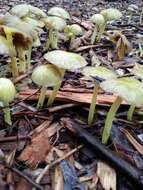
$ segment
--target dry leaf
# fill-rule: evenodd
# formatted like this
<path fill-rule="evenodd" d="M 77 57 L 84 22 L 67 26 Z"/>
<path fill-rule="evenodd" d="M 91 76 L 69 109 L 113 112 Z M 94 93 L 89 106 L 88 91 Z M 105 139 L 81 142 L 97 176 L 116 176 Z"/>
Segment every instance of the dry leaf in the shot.
<path fill-rule="evenodd" d="M 63 176 L 61 168 L 57 166 L 55 169 L 54 183 L 54 190 L 63 190 Z"/>
<path fill-rule="evenodd" d="M 136 141 L 136 140 L 126 129 L 120 128 L 121 132 L 123 132 L 127 138 L 137 151 L 143 156 L 143 146 Z"/>
<path fill-rule="evenodd" d="M 43 130 L 42 132 L 32 139 L 32 143 L 25 148 L 20 155 L 18 159 L 21 161 L 22 161 L 26 162 L 27 166 L 28 164 L 30 168 L 35 169 L 42 160 L 43 162 L 45 158 L 50 149 L 50 143 L 48 138 L 48 134 L 46 130 Z"/>
<path fill-rule="evenodd" d="M 97 164 L 97 176 L 98 176 L 102 186 L 105 190 L 116 190 L 116 174 L 115 170 L 110 167 L 106 164 L 100 161 Z"/>

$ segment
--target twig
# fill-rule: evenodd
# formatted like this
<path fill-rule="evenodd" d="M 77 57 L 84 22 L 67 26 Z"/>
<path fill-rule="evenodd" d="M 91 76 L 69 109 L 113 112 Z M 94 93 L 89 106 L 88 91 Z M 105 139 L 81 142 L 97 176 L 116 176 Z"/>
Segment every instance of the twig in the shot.
<path fill-rule="evenodd" d="M 36 183 L 27 176 L 25 175 L 24 174 L 14 167 L 6 165 L 5 167 L 9 169 L 17 174 L 22 177 L 28 182 L 35 187 L 40 190 L 46 190 L 38 184 Z"/>
<path fill-rule="evenodd" d="M 8 137 L 0 138 L 0 143 L 7 142 L 20 141 L 27 140 L 31 140 L 30 136 L 12 136 Z"/>
<path fill-rule="evenodd" d="M 63 160 L 70 156 L 74 153 L 76 152 L 84 146 L 82 145 L 81 145 L 76 148 L 72 150 L 66 154 L 62 157 L 61 157 L 50 164 L 47 165 L 43 170 L 39 176 L 37 177 L 36 182 L 38 184 L 39 184 L 41 180 L 51 167 L 52 167 L 59 163 Z"/>
<path fill-rule="evenodd" d="M 61 110 L 73 107 L 80 105 L 81 104 L 68 103 L 70 104 L 66 104 L 53 107 L 49 108 L 48 109 L 49 112 L 51 113 Z"/>

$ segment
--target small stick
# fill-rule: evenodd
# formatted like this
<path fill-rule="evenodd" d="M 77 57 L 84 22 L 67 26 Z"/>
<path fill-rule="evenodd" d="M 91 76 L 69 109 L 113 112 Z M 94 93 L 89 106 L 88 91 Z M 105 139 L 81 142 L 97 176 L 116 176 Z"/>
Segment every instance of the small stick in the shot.
<path fill-rule="evenodd" d="M 7 142 L 20 141 L 27 140 L 31 140 L 30 136 L 12 136 L 8 137 L 0 138 L 0 143 Z"/>
<path fill-rule="evenodd" d="M 51 167 L 52 167 L 59 163 L 63 160 L 70 156 L 74 153 L 76 152 L 83 147 L 83 145 L 79 145 L 78 147 L 72 150 L 66 154 L 62 157 L 59 158 L 50 164 L 47 165 L 43 170 L 39 176 L 37 177 L 36 182 L 38 184 L 39 184 L 41 180 Z"/>
<path fill-rule="evenodd" d="M 44 188 L 40 186 L 40 185 L 36 183 L 27 176 L 25 175 L 20 171 L 14 167 L 10 166 L 5 165 L 7 166 L 5 167 L 12 171 L 16 173 L 17 174 L 22 177 L 28 182 L 36 188 L 40 190 L 44 190 Z"/>
<path fill-rule="evenodd" d="M 61 110 L 73 107 L 77 106 L 80 104 L 68 103 L 70 104 L 65 104 L 53 107 L 49 108 L 48 109 L 49 112 L 51 113 Z"/>

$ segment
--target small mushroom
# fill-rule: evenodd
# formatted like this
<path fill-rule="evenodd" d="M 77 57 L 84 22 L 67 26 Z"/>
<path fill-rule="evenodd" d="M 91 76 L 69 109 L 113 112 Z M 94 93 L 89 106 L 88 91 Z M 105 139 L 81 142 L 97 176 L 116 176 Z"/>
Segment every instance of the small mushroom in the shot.
<path fill-rule="evenodd" d="M 74 25 L 67 25 L 64 30 L 64 31 L 66 35 L 66 40 L 64 41 L 66 41 L 70 39 L 70 45 L 72 45 L 74 43 L 76 35 L 77 36 L 79 36 L 83 34 L 82 28 L 77 24 L 72 24 Z"/>
<path fill-rule="evenodd" d="M 132 70 L 131 68 L 131 73 L 132 73 L 136 76 L 143 80 L 143 66 L 139 64 L 138 65 L 137 62 L 133 68 Z"/>
<path fill-rule="evenodd" d="M 128 10 L 130 14 L 128 20 L 128 24 L 132 23 L 131 22 L 132 17 L 138 10 L 138 6 L 134 4 L 132 4 L 128 6 Z"/>
<path fill-rule="evenodd" d="M 12 82 L 12 81 L 6 78 L 0 78 L 0 101 L 2 101 L 3 105 L 4 119 L 7 124 L 12 125 L 12 123 L 10 113 L 9 103 L 13 101 L 16 93 L 15 87 Z"/>
<path fill-rule="evenodd" d="M 45 20 L 46 29 L 47 27 L 49 30 L 49 35 L 48 39 L 46 43 L 46 50 L 48 50 L 50 45 L 51 45 L 53 49 L 57 49 L 58 36 L 58 32 L 64 30 L 64 29 L 66 25 L 66 24 L 65 20 L 59 17 L 53 16 L 49 16 L 51 17 L 47 17 Z"/>
<path fill-rule="evenodd" d="M 54 7 L 50 8 L 50 10 L 48 12 L 49 17 L 50 16 L 54 16 L 59 17 L 63 19 L 70 19 L 70 16 L 68 12 L 64 9 L 60 7 Z"/>
<path fill-rule="evenodd" d="M 110 8 L 103 10 L 99 13 L 103 15 L 104 19 L 104 23 L 101 28 L 99 32 L 97 41 L 99 42 L 101 39 L 102 35 L 104 31 L 108 21 L 119 20 L 122 15 L 120 11 L 114 8 Z"/>
<path fill-rule="evenodd" d="M 81 56 L 75 53 L 68 52 L 60 50 L 55 50 L 50 52 L 49 52 L 44 55 L 44 58 L 49 62 L 60 68 L 62 75 L 62 79 L 64 76 L 65 70 L 75 70 L 83 67 L 87 65 L 87 63 L 85 59 Z M 61 85 L 62 80 L 61 78 L 61 82 L 57 85 L 55 86 L 53 91 L 50 97 L 49 98 L 48 102 L 48 106 L 51 106 L 53 103 L 56 96 L 57 92 L 59 89 Z"/>
<path fill-rule="evenodd" d="M 99 14 L 94 14 L 90 19 L 91 22 L 95 24 L 94 29 L 94 31 L 91 38 L 91 44 L 94 44 L 96 36 L 96 34 L 99 26 L 99 30 L 103 25 L 105 21 L 104 22 L 104 18 L 103 15 Z M 98 35 L 97 40 L 99 37 Z"/>
<path fill-rule="evenodd" d="M 104 67 L 100 66 L 98 67 L 94 67 L 88 66 L 84 68 L 83 67 L 82 74 L 90 78 L 91 79 L 92 77 L 96 77 L 107 80 L 107 79 L 116 78 L 116 74 L 108 69 Z M 88 117 L 88 124 L 91 124 L 93 121 L 95 109 L 96 103 L 96 99 L 98 91 L 98 84 L 95 80 L 95 83 L 93 93 L 92 100 L 90 106 Z"/>
<path fill-rule="evenodd" d="M 100 86 L 103 90 L 109 93 L 113 93 L 117 97 L 115 101 L 112 105 L 107 115 L 103 132 L 102 137 L 102 143 L 105 144 L 107 143 L 112 125 L 113 120 L 118 109 L 123 99 L 124 100 L 128 103 L 128 104 L 132 106 L 130 110 L 129 108 L 128 114 L 129 116 L 131 112 L 132 114 L 132 107 L 134 111 L 134 107 L 139 107 L 143 106 L 143 83 L 139 82 L 139 81 L 132 77 L 122 77 L 124 78 L 114 79 L 110 79 L 101 83 Z"/>
<path fill-rule="evenodd" d="M 60 83 L 61 79 L 61 74 L 58 68 L 53 65 L 49 64 L 45 65 L 41 65 L 35 68 L 32 74 L 32 79 L 34 82 L 35 83 L 41 86 L 42 86 L 39 100 L 37 105 L 37 109 L 42 108 L 45 98 L 47 87 L 53 87 Z"/>

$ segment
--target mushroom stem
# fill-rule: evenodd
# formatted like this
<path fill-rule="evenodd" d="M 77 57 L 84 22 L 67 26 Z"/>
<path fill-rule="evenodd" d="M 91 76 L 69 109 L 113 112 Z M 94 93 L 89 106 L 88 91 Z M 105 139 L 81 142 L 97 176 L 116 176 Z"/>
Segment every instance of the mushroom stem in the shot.
<path fill-rule="evenodd" d="M 118 96 L 115 101 L 112 105 L 107 115 L 104 128 L 102 136 L 102 143 L 105 144 L 106 144 L 109 138 L 112 125 L 113 120 L 116 113 L 122 101 L 122 99 Z"/>
<path fill-rule="evenodd" d="M 3 104 L 4 108 L 3 109 L 4 115 L 4 119 L 7 124 L 12 125 L 12 123 L 10 113 L 9 103 L 4 102 Z"/>
<path fill-rule="evenodd" d="M 142 57 L 143 55 L 143 51 L 142 46 L 140 41 L 138 45 L 139 47 L 139 56 Z"/>
<path fill-rule="evenodd" d="M 51 42 L 52 49 L 58 49 L 58 45 L 57 47 L 58 41 L 58 31 L 57 29 L 54 33 L 53 40 Z"/>
<path fill-rule="evenodd" d="M 55 99 L 57 93 L 60 88 L 62 81 L 62 79 L 59 84 L 55 86 L 48 100 L 48 101 L 47 105 L 49 106 L 53 106 L 52 105 Z M 65 73 L 65 69 L 61 69 L 61 77 L 63 78 Z"/>
<path fill-rule="evenodd" d="M 12 55 L 11 60 L 11 66 L 12 74 L 14 78 L 18 77 L 18 71 L 16 57 L 15 56 L 13 57 Z"/>
<path fill-rule="evenodd" d="M 11 66 L 13 77 L 17 77 L 18 75 L 18 71 L 16 57 L 16 52 L 15 48 L 13 44 L 13 40 L 12 35 L 11 33 L 7 33 L 6 31 L 6 37 L 9 44 L 9 47 L 11 59 Z"/>
<path fill-rule="evenodd" d="M 94 29 L 94 31 L 91 37 L 91 44 L 93 45 L 94 44 L 97 32 L 97 26 L 98 28 L 97 24 L 95 24 Z"/>
<path fill-rule="evenodd" d="M 135 109 L 135 106 L 134 105 L 130 105 L 130 107 L 127 114 L 127 120 L 132 121 L 132 117 Z"/>
<path fill-rule="evenodd" d="M 103 25 L 102 25 L 98 33 L 97 40 L 97 42 L 100 42 L 101 40 L 102 34 L 103 34 L 107 23 L 106 19 L 106 17 Z"/>
<path fill-rule="evenodd" d="M 51 42 L 52 44 L 53 36 L 53 30 L 52 27 L 49 31 L 49 36 L 46 43 L 46 50 L 48 50 L 50 46 Z"/>
<path fill-rule="evenodd" d="M 140 25 L 142 25 L 142 21 L 143 13 L 143 9 L 141 12 L 140 18 L 140 22 L 139 20 Z"/>
<path fill-rule="evenodd" d="M 29 45 L 29 46 L 27 54 L 27 70 L 29 71 L 31 68 L 31 55 L 32 49 L 32 45 Z"/>
<path fill-rule="evenodd" d="M 23 48 L 19 47 L 21 48 L 18 48 L 19 59 L 20 67 L 20 72 L 25 73 L 25 60 Z"/>
<path fill-rule="evenodd" d="M 43 106 L 43 105 L 45 98 L 47 87 L 44 87 L 44 85 L 41 89 L 40 96 L 39 100 L 37 104 L 37 109 L 44 107 Z"/>
<path fill-rule="evenodd" d="M 90 125 L 93 121 L 95 109 L 96 103 L 97 94 L 98 90 L 98 85 L 96 81 L 95 83 L 93 93 L 92 100 L 90 106 L 88 117 L 88 124 Z"/>
<path fill-rule="evenodd" d="M 132 19 L 133 14 L 132 12 L 129 16 L 128 20 L 128 24 L 132 23 L 131 22 L 131 18 Z"/>
<path fill-rule="evenodd" d="M 70 45 L 72 45 L 73 44 L 75 39 L 75 35 L 73 33 L 70 38 Z"/>

